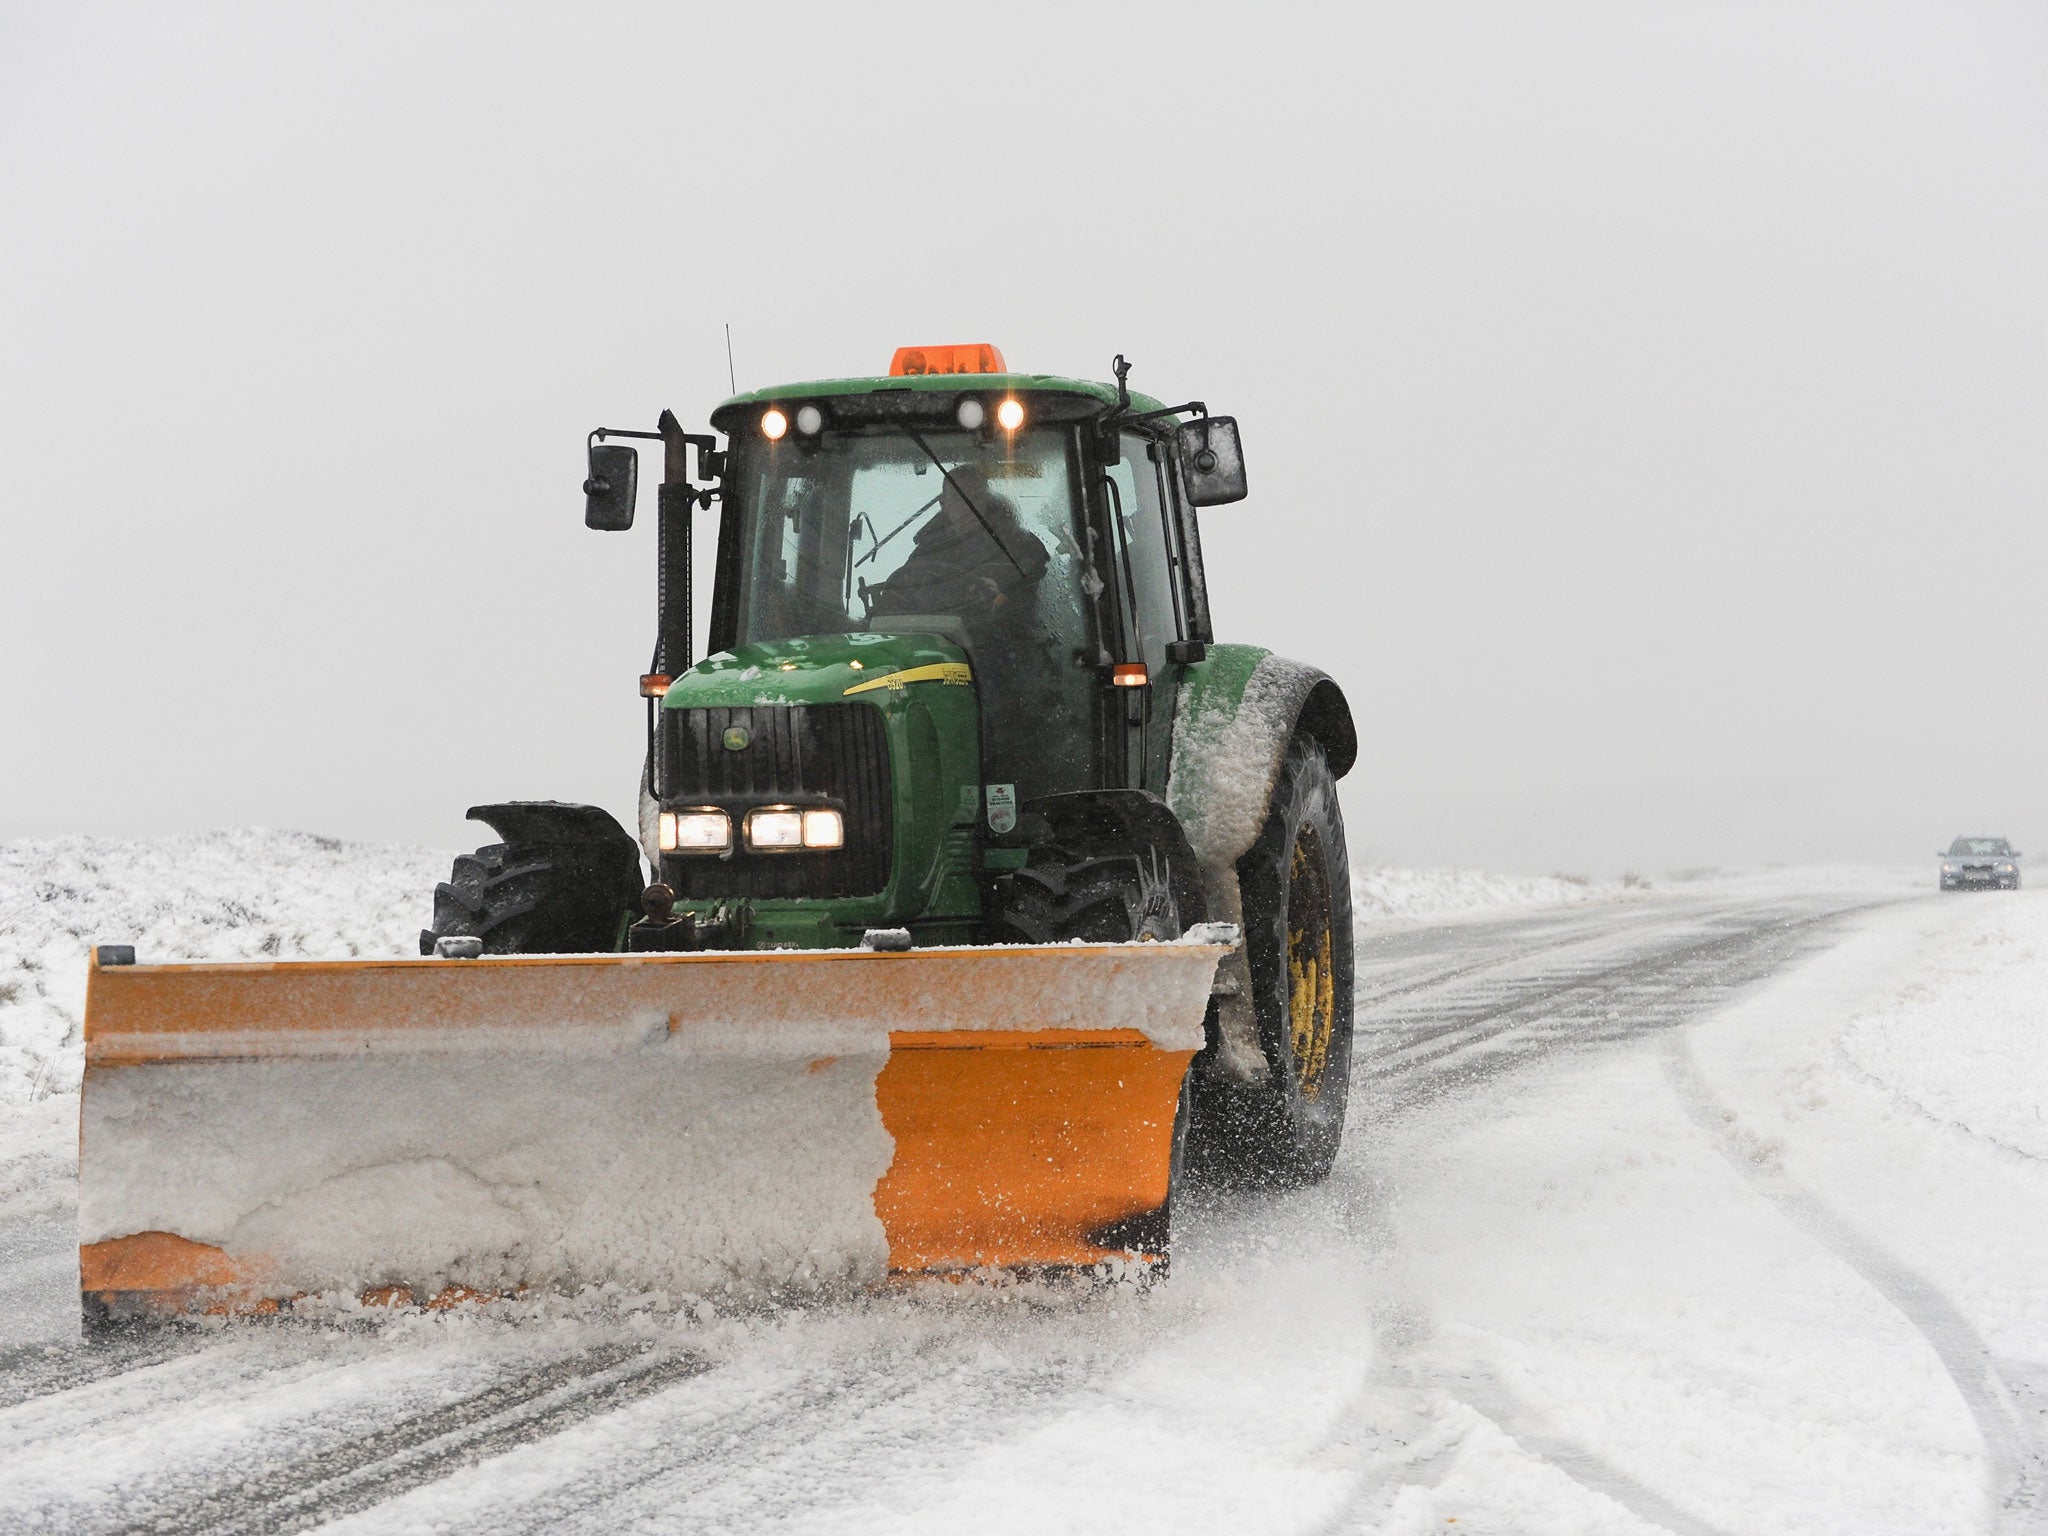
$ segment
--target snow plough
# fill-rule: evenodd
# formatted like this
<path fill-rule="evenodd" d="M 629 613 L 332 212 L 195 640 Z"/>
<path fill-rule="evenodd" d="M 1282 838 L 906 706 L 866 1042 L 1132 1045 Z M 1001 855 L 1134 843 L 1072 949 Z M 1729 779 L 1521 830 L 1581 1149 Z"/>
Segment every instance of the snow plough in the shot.
<path fill-rule="evenodd" d="M 1335 784 L 1356 755 L 1344 694 L 1318 669 L 1213 638 L 1196 510 L 1245 498 L 1237 421 L 1131 393 L 1122 357 L 1112 384 L 1011 372 L 993 346 L 902 348 L 887 373 L 735 394 L 694 434 L 664 410 L 652 431 L 597 429 L 586 442 L 585 523 L 604 531 L 634 524 L 640 438 L 659 445 L 656 647 L 639 687 L 647 718 L 636 836 L 603 809 L 542 800 L 477 806 L 468 813 L 497 833 L 436 888 L 419 958 L 177 964 L 102 945 L 88 975 L 81 1127 L 81 1287 L 89 1318 L 274 1309 L 318 1294 L 433 1302 L 538 1290 L 797 1291 L 931 1273 L 1160 1268 L 1169 1252 L 1173 1198 L 1191 1161 L 1240 1183 L 1303 1184 L 1329 1172 L 1342 1130 L 1350 1072 L 1352 944 L 1348 865 Z M 707 650 L 695 657 L 693 523 L 717 507 Z"/>

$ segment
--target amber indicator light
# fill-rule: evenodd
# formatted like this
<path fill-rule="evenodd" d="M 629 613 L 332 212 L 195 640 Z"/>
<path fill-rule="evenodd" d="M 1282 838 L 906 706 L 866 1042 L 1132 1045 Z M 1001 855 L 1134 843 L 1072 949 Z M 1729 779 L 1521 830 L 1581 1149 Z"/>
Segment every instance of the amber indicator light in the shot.
<path fill-rule="evenodd" d="M 1008 371 L 1000 349 L 985 343 L 898 348 L 892 359 L 888 376 L 898 377 L 963 374 L 1002 374 Z"/>

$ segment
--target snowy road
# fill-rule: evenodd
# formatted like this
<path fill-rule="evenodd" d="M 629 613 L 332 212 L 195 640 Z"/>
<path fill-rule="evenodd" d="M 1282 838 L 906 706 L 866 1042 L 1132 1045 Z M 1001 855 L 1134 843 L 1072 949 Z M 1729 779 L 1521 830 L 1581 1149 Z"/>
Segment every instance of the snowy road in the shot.
<path fill-rule="evenodd" d="M 1907 1113 L 1828 1045 L 1855 1014 L 1864 1059 L 1911 1062 L 1915 997 L 2003 931 L 2013 963 L 2048 909 L 1848 894 L 1654 898 L 1515 917 L 1374 929 L 1361 950 L 1359 1064 L 1344 1157 L 1328 1185 L 1278 1198 L 1204 1193 L 1182 1215 L 1173 1279 L 1156 1287 L 934 1286 L 794 1310 L 738 1314 L 562 1307 L 527 1320 L 415 1315 L 331 1325 L 246 1325 L 77 1343 L 69 1223 L 46 1219 L 0 1229 L 0 1529 L 97 1532 L 947 1530 L 1678 1532 L 2043 1531 L 2048 1346 L 2038 1276 L 2048 1236 L 2012 1237 L 2015 1220 L 2037 1220 L 2044 1162 L 2032 1144 L 1978 1153 L 1962 1108 L 1963 1142 Z M 1894 1011 L 1869 1010 L 1898 977 Z"/>

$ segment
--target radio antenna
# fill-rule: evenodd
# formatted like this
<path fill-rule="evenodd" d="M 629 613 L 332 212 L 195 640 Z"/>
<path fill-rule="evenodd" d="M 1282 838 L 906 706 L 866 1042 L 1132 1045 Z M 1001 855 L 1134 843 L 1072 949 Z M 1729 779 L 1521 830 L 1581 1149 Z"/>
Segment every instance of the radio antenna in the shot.
<path fill-rule="evenodd" d="M 738 392 L 736 382 L 736 372 L 734 367 L 730 323 L 726 321 L 725 330 L 729 369 L 729 381 L 732 393 L 736 395 Z"/>

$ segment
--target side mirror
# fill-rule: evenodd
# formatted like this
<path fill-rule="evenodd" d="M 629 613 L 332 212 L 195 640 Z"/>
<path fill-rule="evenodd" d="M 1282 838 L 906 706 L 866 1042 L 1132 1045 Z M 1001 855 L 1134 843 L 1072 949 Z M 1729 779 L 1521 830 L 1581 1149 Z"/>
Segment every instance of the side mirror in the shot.
<path fill-rule="evenodd" d="M 585 522 L 588 528 L 605 531 L 623 531 L 632 528 L 636 505 L 637 479 L 637 451 L 629 445 L 592 442 L 588 449 L 589 472 L 583 488 L 586 499 Z"/>
<path fill-rule="evenodd" d="M 1248 495 L 1238 427 L 1234 418 L 1218 416 L 1182 423 L 1175 429 L 1190 501 L 1197 507 L 1227 504 L 1242 500 Z"/>

